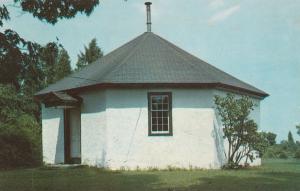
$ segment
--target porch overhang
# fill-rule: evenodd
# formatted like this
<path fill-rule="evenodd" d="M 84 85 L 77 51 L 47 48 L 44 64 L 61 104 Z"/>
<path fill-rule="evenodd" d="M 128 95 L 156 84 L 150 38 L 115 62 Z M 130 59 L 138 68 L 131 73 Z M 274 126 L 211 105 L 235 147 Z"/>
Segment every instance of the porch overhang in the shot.
<path fill-rule="evenodd" d="M 82 102 L 82 98 L 81 98 L 78 96 L 74 96 L 69 94 L 65 92 L 51 92 L 40 101 L 43 103 L 44 103 L 46 108 L 50 107 L 61 108 L 67 109 L 68 108 L 75 108 L 80 106 Z"/>

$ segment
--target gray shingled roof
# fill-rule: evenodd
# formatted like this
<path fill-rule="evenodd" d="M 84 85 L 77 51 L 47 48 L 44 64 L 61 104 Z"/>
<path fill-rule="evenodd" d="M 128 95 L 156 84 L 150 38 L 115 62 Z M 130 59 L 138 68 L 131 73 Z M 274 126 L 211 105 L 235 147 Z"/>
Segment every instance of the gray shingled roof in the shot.
<path fill-rule="evenodd" d="M 105 84 L 117 84 L 121 85 L 132 84 L 176 84 L 179 88 L 181 84 L 218 84 L 222 87 L 227 87 L 241 91 L 245 91 L 263 97 L 267 96 L 268 94 L 246 83 L 239 80 L 192 55 L 181 49 L 157 35 L 151 32 L 146 32 L 126 44 L 115 50 L 78 72 L 72 74 L 40 91 L 35 95 L 40 96 L 51 92 L 78 89 L 90 86 Z"/>

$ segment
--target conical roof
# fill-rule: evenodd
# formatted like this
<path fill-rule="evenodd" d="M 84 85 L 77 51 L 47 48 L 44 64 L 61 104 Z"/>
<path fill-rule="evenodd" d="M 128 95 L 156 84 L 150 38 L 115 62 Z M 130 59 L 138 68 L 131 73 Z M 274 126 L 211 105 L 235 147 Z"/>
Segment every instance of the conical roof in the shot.
<path fill-rule="evenodd" d="M 146 32 L 129 42 L 96 61 L 96 62 L 86 67 L 80 71 L 74 73 L 51 85 L 36 94 L 38 96 L 57 91 L 79 91 L 86 88 L 95 86 L 110 87 L 118 86 L 123 87 L 187 87 L 212 88 L 220 88 L 242 92 L 262 97 L 266 97 L 268 94 L 222 71 L 181 49 L 159 36 L 151 32 Z"/>

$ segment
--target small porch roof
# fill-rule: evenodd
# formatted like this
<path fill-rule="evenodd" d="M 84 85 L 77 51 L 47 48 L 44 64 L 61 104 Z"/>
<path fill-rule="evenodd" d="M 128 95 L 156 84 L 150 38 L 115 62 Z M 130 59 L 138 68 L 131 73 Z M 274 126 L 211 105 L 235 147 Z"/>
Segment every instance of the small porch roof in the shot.
<path fill-rule="evenodd" d="M 72 108 L 79 107 L 83 99 L 78 96 L 73 96 L 65 92 L 51 92 L 40 101 L 45 104 L 45 107 L 50 107 L 67 108 Z"/>

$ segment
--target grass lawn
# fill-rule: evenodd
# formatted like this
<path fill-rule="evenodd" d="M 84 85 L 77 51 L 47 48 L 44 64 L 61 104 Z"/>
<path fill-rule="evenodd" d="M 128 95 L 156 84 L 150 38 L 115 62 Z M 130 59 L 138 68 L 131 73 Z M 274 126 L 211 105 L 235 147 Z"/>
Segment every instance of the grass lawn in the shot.
<path fill-rule="evenodd" d="M 47 191 L 45 190 L 54 191 L 107 191 L 124 190 L 133 191 L 156 190 L 174 191 L 183 190 L 200 190 L 209 191 L 213 190 L 218 191 L 246 191 L 250 190 L 273 191 L 300 191 L 300 160 L 264 160 L 262 166 L 258 168 L 243 170 L 208 170 L 176 171 L 123 171 L 117 172 L 105 171 L 95 168 L 80 167 L 67 169 L 51 169 L 47 168 L 31 169 L 25 169 L 5 171 L 0 171 L 0 191 L 7 191 L 18 190 L 23 191 Z"/>

